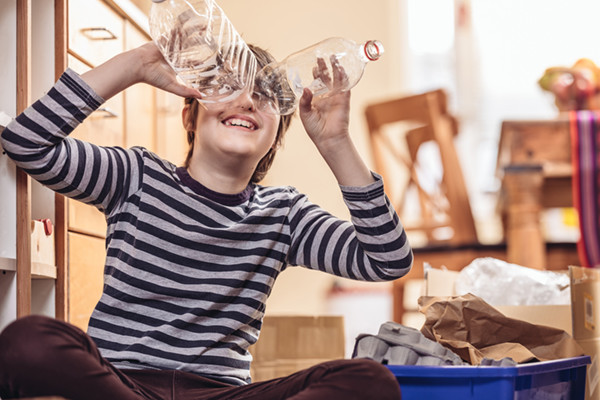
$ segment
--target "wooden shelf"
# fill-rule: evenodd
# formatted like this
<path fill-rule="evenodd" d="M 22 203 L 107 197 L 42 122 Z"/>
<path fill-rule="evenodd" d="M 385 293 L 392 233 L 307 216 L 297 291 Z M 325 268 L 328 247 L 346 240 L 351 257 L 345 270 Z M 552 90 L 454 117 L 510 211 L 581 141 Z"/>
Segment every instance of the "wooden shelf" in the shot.
<path fill-rule="evenodd" d="M 51 265 L 43 263 L 36 262 L 32 262 L 31 273 L 32 279 L 57 279 L 57 268 L 55 265 Z M 16 272 L 16 260 L 11 258 L 0 257 L 0 271 L 5 271 Z"/>
<path fill-rule="evenodd" d="M 42 263 L 32 262 L 31 275 L 32 279 L 57 279 L 57 267 L 53 265 L 44 264 Z"/>
<path fill-rule="evenodd" d="M 0 257 L 0 271 L 16 271 L 16 260 L 13 258 Z"/>

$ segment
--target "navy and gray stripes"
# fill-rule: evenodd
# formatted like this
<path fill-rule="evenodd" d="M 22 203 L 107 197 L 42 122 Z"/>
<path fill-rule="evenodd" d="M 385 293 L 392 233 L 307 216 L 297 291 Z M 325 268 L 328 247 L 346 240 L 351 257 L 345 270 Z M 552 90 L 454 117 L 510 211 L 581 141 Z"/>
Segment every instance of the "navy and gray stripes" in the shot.
<path fill-rule="evenodd" d="M 237 196 L 214 193 L 192 179 L 183 168 L 179 168 L 143 148 L 100 147 L 69 138 L 68 134 L 104 101 L 72 71 L 67 70 L 49 93 L 11 122 L 2 135 L 2 144 L 7 154 L 34 178 L 60 193 L 95 206 L 106 214 L 108 224 L 106 244 L 107 252 L 103 294 L 90 320 L 88 332 L 98 344 L 103 356 L 121 368 L 180 369 L 237 384 L 249 383 L 250 356 L 246 349 L 257 340 L 267 299 L 277 276 L 289 265 L 297 265 L 352 279 L 371 281 L 393 280 L 407 273 L 412 263 L 412 253 L 397 215 L 384 194 L 381 179 L 366 187 L 340 187 L 350 212 L 351 222 L 340 220 L 321 209 L 292 187 L 266 187 L 253 184 Z"/>

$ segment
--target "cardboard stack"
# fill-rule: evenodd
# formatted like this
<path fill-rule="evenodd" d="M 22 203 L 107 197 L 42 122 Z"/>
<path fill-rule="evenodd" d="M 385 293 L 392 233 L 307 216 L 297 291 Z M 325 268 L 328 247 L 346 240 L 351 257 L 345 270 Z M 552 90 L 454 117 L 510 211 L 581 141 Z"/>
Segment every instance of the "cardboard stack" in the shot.
<path fill-rule="evenodd" d="M 288 375 L 301 370 L 326 361 L 345 358 L 345 350 L 344 320 L 342 316 L 266 316 L 263 320 L 263 324 L 258 342 L 249 349 L 253 357 L 251 369 L 251 374 L 253 381 L 261 381 Z"/>
<path fill-rule="evenodd" d="M 586 355 L 590 356 L 592 360 L 591 364 L 587 367 L 586 400 L 600 400 L 600 388 L 598 384 L 600 380 L 599 362 L 600 350 L 600 270 L 597 269 L 572 266 L 569 268 L 571 279 L 571 298 L 573 318 L 573 337 L 585 351 Z"/>

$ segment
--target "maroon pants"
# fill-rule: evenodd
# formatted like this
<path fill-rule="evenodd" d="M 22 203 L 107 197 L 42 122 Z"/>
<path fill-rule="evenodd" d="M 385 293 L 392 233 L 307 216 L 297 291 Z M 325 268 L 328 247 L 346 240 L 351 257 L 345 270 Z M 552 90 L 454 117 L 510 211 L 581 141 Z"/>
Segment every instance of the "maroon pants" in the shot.
<path fill-rule="evenodd" d="M 58 395 L 73 400 L 181 400 L 242 399 L 249 400 L 310 399 L 345 400 L 360 399 L 397 400 L 401 398 L 399 385 L 391 372 L 381 364 L 366 359 L 339 360 L 323 363 L 289 376 L 242 386 L 233 386 L 186 372 L 166 370 L 119 370 L 102 358 L 93 340 L 80 329 L 58 320 L 40 316 L 31 316 L 19 319 L 8 326 L 0 335 L 0 398 L 5 399 L 25 397 Z"/>

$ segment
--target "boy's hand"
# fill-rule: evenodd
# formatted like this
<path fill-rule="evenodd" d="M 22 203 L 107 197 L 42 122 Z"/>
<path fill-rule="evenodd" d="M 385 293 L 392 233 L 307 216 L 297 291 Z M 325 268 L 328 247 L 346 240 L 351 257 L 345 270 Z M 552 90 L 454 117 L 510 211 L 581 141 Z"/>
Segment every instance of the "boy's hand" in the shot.
<path fill-rule="evenodd" d="M 374 178 L 355 147 L 349 133 L 350 90 L 342 91 L 346 84 L 348 77 L 336 58 L 332 56 L 331 61 L 333 78 L 331 77 L 323 59 L 319 59 L 317 65 L 313 71 L 313 76 L 320 80 L 332 91 L 325 97 L 314 99 L 311 91 L 305 88 L 299 104 L 300 116 L 306 131 L 331 169 L 340 185 L 351 186 L 364 186 L 373 182 Z"/>
<path fill-rule="evenodd" d="M 148 42 L 137 49 L 142 61 L 139 72 L 141 81 L 156 87 L 183 97 L 191 97 L 200 98 L 200 93 L 196 90 L 186 86 L 178 81 L 175 72 L 165 60 L 157 46 L 152 42 Z"/>
<path fill-rule="evenodd" d="M 139 47 L 119 54 L 100 65 L 84 73 L 82 77 L 99 96 L 106 100 L 136 83 L 143 82 L 183 97 L 191 97 L 200 98 L 200 94 L 197 90 L 187 87 L 178 81 L 175 73 L 165 60 L 159 50 L 153 42 L 149 42 Z"/>
<path fill-rule="evenodd" d="M 311 91 L 305 88 L 299 104 L 299 111 L 302 122 L 309 136 L 321 151 L 333 148 L 342 140 L 347 140 L 349 136 L 348 127 L 349 123 L 350 91 L 341 91 L 348 78 L 343 68 L 333 55 L 331 60 L 333 79 L 330 75 L 324 60 L 318 58 L 318 64 L 313 71 L 314 79 L 319 79 L 332 91 L 325 97 L 314 99 Z"/>

